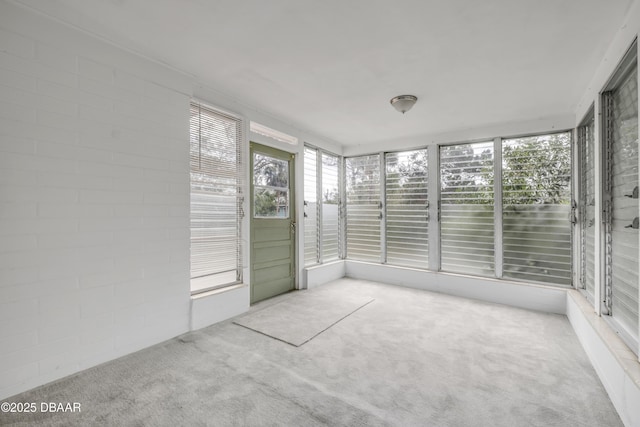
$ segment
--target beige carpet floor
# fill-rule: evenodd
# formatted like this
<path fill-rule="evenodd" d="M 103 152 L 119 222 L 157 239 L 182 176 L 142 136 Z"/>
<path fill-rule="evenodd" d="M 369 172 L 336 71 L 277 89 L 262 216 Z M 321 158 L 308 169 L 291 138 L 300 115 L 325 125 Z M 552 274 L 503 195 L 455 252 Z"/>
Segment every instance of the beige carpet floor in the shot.
<path fill-rule="evenodd" d="M 254 307 L 254 312 L 284 301 L 294 305 L 297 298 L 311 299 L 316 291 L 324 300 L 365 296 L 373 300 L 298 347 L 232 323 L 234 319 L 202 329 L 6 400 L 28 402 L 82 402 L 81 413 L 20 415 L 0 413 L 0 425 L 107 426 L 443 426 L 579 426 L 623 426 L 578 341 L 566 317 L 410 289 L 342 278 L 317 290 L 292 292 Z"/>

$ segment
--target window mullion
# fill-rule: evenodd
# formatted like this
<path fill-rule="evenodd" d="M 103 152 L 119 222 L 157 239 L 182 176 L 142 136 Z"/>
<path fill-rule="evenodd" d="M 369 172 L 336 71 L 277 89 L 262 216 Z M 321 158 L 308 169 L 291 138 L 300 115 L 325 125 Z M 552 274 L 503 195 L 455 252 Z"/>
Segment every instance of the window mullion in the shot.
<path fill-rule="evenodd" d="M 428 251 L 429 255 L 428 266 L 429 270 L 438 271 L 440 268 L 440 235 L 439 216 L 440 184 L 439 145 L 434 144 L 427 146 L 427 156 L 429 163 L 428 172 L 428 181 L 427 188 L 429 204 L 429 219 L 428 226 L 429 234 Z"/>
<path fill-rule="evenodd" d="M 493 179 L 494 188 L 494 266 L 496 278 L 502 278 L 503 272 L 503 209 L 502 186 L 502 138 L 498 137 L 494 139 L 494 181 Z"/>
<path fill-rule="evenodd" d="M 379 200 L 380 212 L 380 263 L 387 263 L 386 227 L 386 186 L 386 170 L 385 153 L 381 152 L 379 156 L 379 174 L 380 178 L 379 182 L 380 194 Z"/>
<path fill-rule="evenodd" d="M 323 231 L 323 220 L 322 209 L 323 197 L 322 193 L 323 185 L 323 173 L 322 152 L 317 149 L 316 162 L 316 219 L 317 217 L 316 226 L 317 243 L 316 247 L 318 264 L 323 262 L 323 250 L 324 246 Z"/>
<path fill-rule="evenodd" d="M 346 232 L 347 228 L 346 211 L 346 159 L 342 155 L 339 159 L 338 181 L 339 185 L 339 205 L 338 209 L 339 221 L 339 259 L 345 259 L 347 252 Z"/>

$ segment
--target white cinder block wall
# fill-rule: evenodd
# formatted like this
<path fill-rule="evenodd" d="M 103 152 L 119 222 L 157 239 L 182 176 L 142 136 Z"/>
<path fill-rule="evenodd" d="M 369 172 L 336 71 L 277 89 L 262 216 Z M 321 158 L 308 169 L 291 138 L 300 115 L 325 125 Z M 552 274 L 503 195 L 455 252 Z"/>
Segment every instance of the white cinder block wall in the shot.
<path fill-rule="evenodd" d="M 189 329 L 189 199 L 188 106 L 192 84 L 189 78 L 17 6 L 0 1 L 0 399 L 175 336 Z"/>

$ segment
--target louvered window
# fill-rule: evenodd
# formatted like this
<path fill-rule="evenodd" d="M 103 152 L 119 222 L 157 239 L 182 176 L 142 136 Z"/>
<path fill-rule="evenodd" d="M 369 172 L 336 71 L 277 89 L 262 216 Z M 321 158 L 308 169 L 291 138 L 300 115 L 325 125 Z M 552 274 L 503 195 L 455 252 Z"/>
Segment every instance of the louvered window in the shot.
<path fill-rule="evenodd" d="M 555 284 L 571 285 L 571 225 L 570 221 L 571 201 L 571 133 L 566 132 L 554 134 L 503 140 L 502 146 L 503 228 L 503 277 Z"/>
<path fill-rule="evenodd" d="M 317 159 L 318 155 L 317 150 L 305 146 L 304 153 L 304 247 L 305 265 L 313 265 L 319 262 L 318 209 L 318 205 L 317 201 L 318 197 L 317 174 Z"/>
<path fill-rule="evenodd" d="M 441 213 L 441 270 L 446 271 L 488 276 L 494 276 L 494 201 L 493 178 L 493 141 L 440 147 Z"/>
<path fill-rule="evenodd" d="M 636 342 L 632 348 L 637 352 L 638 330 L 638 226 L 639 216 L 638 207 L 638 108 L 637 61 L 634 56 L 632 61 L 627 61 L 627 67 L 618 73 L 616 86 L 603 94 L 605 126 L 606 168 L 605 195 L 606 269 L 606 305 L 611 315 L 621 327 L 623 339 L 629 337 Z M 637 51 L 634 44 L 632 52 Z"/>
<path fill-rule="evenodd" d="M 386 261 L 390 264 L 422 268 L 428 268 L 428 213 L 427 184 L 428 180 L 427 167 L 427 149 L 403 152 L 385 154 L 386 174 Z"/>
<path fill-rule="evenodd" d="M 381 262 L 381 225 L 382 211 L 380 181 L 380 155 L 375 155 L 347 158 L 345 162 L 346 198 L 346 237 L 347 255 L 348 259 L 377 262 Z"/>
<path fill-rule="evenodd" d="M 598 229 L 595 220 L 595 164 L 594 160 L 595 150 L 595 120 L 593 109 L 584 122 L 578 129 L 578 145 L 580 164 L 580 192 L 579 197 L 580 219 L 580 287 L 586 291 L 589 301 L 594 302 L 595 278 L 595 234 Z"/>
<path fill-rule="evenodd" d="M 191 220 L 191 291 L 196 292 L 218 288 L 226 285 L 240 282 L 242 278 L 240 225 L 242 216 L 242 159 L 241 155 L 242 135 L 242 121 L 237 118 L 197 103 L 191 103 L 190 116 Z"/>
<path fill-rule="evenodd" d="M 322 251 L 322 261 L 325 262 L 340 259 L 340 238 L 341 234 L 340 207 L 340 192 L 339 188 L 340 164 L 340 157 L 323 152 L 321 169 L 322 173 L 322 193 L 321 197 L 322 209 L 321 233 Z"/>

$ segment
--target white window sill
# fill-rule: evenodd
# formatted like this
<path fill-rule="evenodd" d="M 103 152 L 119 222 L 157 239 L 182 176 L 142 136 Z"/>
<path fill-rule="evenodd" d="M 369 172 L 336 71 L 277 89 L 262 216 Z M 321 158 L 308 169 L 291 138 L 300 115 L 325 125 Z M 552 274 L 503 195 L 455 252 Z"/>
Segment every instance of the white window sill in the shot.
<path fill-rule="evenodd" d="M 248 285 L 243 283 L 239 283 L 208 291 L 196 293 L 191 295 L 192 300 L 209 297 L 210 296 L 225 293 L 230 291 L 248 286 Z"/>

